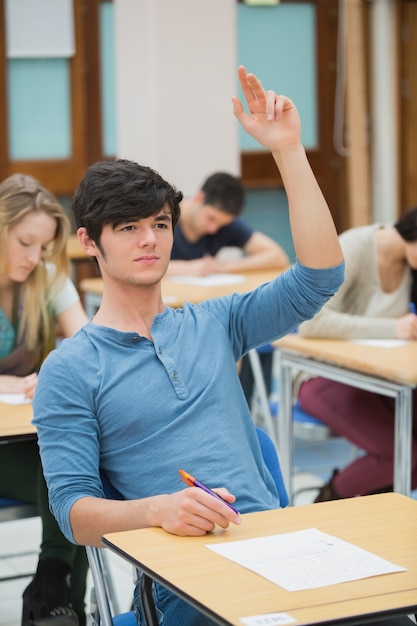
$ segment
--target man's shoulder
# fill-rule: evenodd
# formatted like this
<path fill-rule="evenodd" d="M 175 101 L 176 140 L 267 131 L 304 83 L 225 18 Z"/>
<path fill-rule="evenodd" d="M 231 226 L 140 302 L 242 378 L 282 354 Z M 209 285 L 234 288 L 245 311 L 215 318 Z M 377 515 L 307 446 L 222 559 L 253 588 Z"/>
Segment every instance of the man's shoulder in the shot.
<path fill-rule="evenodd" d="M 53 362 L 56 363 L 60 360 L 74 357 L 76 355 L 82 355 L 88 348 L 91 343 L 89 337 L 88 324 L 87 324 L 79 330 L 71 337 L 63 339 L 57 346 L 48 356 L 46 360 L 49 363 Z"/>

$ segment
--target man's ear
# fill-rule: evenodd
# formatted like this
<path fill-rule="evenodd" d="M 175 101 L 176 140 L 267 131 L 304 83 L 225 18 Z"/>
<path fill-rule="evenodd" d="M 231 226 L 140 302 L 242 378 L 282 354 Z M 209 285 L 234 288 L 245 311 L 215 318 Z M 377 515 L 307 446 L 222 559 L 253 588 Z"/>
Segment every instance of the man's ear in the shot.
<path fill-rule="evenodd" d="M 91 256 L 97 257 L 97 247 L 95 243 L 88 234 L 85 227 L 80 227 L 77 231 L 77 235 L 81 246 L 86 253 Z"/>

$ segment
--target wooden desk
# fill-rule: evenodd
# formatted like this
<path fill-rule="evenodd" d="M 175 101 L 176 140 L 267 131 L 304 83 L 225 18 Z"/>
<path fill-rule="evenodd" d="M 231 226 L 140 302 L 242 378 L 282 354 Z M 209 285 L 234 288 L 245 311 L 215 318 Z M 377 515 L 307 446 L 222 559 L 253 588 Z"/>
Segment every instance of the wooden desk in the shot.
<path fill-rule="evenodd" d="M 232 293 L 246 293 L 251 291 L 262 284 L 270 281 L 278 275 L 281 271 L 273 270 L 264 270 L 262 271 L 252 271 L 241 274 L 236 274 L 237 277 L 244 277 L 243 281 L 225 285 L 209 286 L 204 286 L 178 282 L 171 277 L 165 277 L 162 281 L 161 285 L 163 298 L 166 304 L 175 308 L 180 307 L 186 302 L 198 303 L 211 298 L 229 295 Z M 81 291 L 84 293 L 86 310 L 89 316 L 93 315 L 100 304 L 101 298 L 103 291 L 103 283 L 101 278 L 88 278 L 81 280 L 80 287 Z"/>
<path fill-rule="evenodd" d="M 394 490 L 409 496 L 411 487 L 412 400 L 412 392 L 417 384 L 417 341 L 391 348 L 369 346 L 344 340 L 316 339 L 306 339 L 295 334 L 284 337 L 273 344 L 279 349 L 280 390 L 279 440 L 288 444 L 280 446 L 280 461 L 284 479 L 291 503 L 292 489 L 291 480 L 293 461 L 292 386 L 292 370 L 298 370 L 395 398 L 394 474 Z"/>
<path fill-rule="evenodd" d="M 32 438 L 36 437 L 36 428 L 30 423 L 33 417 L 32 404 L 16 405 L 10 405 L 0 401 L 0 443 L 4 443 L 12 440 Z"/>
<path fill-rule="evenodd" d="M 83 249 L 76 234 L 73 234 L 69 236 L 67 244 L 67 252 L 68 256 L 71 261 L 85 260 L 92 259 Z"/>
<path fill-rule="evenodd" d="M 284 613 L 297 620 L 294 624 L 306 625 L 339 620 L 346 624 L 371 621 L 376 618 L 414 613 L 417 607 L 417 502 L 403 495 L 390 493 L 242 515 L 241 527 L 232 526 L 226 531 L 217 531 L 203 537 L 180 537 L 167 533 L 158 527 L 108 534 L 103 537 L 104 544 L 128 561 L 212 618 L 219 624 L 241 626 L 241 617 L 277 612 Z M 354 544 L 394 563 L 406 567 L 407 571 L 380 576 L 309 590 L 289 592 L 252 572 L 208 550 L 206 544 L 239 540 L 290 532 L 313 527 Z"/>

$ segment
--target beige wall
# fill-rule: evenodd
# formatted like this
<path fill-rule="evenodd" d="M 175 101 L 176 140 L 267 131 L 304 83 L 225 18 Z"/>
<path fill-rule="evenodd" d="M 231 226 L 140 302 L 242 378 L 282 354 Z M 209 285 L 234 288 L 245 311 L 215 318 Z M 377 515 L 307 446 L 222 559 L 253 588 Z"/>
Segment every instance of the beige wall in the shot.
<path fill-rule="evenodd" d="M 232 112 L 231 97 L 236 91 L 237 80 L 236 41 L 236 0 L 115 0 L 118 158 L 130 158 L 155 168 L 187 195 L 193 194 L 207 175 L 216 170 L 224 170 L 240 175 L 240 165 L 237 124 Z"/>

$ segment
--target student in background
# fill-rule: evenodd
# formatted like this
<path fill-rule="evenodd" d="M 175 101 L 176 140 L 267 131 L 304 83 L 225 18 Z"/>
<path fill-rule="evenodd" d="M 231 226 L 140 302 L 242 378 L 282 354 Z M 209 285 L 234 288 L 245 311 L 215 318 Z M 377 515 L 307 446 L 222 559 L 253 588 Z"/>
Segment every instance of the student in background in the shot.
<path fill-rule="evenodd" d="M 299 330 L 303 337 L 346 339 L 417 339 L 417 316 L 414 311 L 417 301 L 417 207 L 406 212 L 394 225 L 375 224 L 351 229 L 339 235 L 346 262 L 345 282 L 337 293 L 312 320 L 303 323 Z M 328 483 L 324 485 L 317 497 L 317 502 L 393 490 L 394 399 L 319 377 L 307 379 L 301 376 L 302 383 L 298 393 L 302 409 L 322 420 L 336 433 L 343 436 L 365 452 L 340 471 L 336 470 Z M 413 398 L 412 487 L 417 488 L 417 391 L 413 391 Z M 389 349 L 385 357 L 389 360 Z"/>
<path fill-rule="evenodd" d="M 55 326 L 58 321 L 63 336 L 70 337 L 87 321 L 77 291 L 68 277 L 68 260 L 66 254 L 66 244 L 70 226 L 64 211 L 54 196 L 36 180 L 29 176 L 15 174 L 0 183 L 0 393 L 22 393 L 32 400 L 35 390 L 40 366 L 49 351 L 55 347 Z M 73 626 L 85 624 L 84 601 L 86 586 L 87 562 L 84 548 L 74 546 L 62 534 L 49 508 L 47 489 L 42 471 L 37 440 L 30 440 L 0 446 L 0 495 L 37 503 L 42 521 L 42 539 L 36 575 L 23 594 L 22 626 L 31 626 L 41 620 L 43 626 Z M 55 454 L 58 459 L 60 454 L 58 445 Z M 71 577 L 71 589 L 66 583 Z"/>
<path fill-rule="evenodd" d="M 284 269 L 288 267 L 289 261 L 287 254 L 274 240 L 259 231 L 255 231 L 239 217 L 243 213 L 244 197 L 244 190 L 240 179 L 227 173 L 217 172 L 208 177 L 202 185 L 200 190 L 191 198 L 184 199 L 181 203 L 181 215 L 175 231 L 171 260 L 167 273 L 169 275 L 189 275 L 202 276 L 214 273 L 241 272 L 251 270 L 274 269 Z M 238 248 L 242 252 L 238 257 L 221 259 L 215 256 L 224 248 Z"/>
<path fill-rule="evenodd" d="M 225 528 L 241 519 L 229 506 L 200 489 L 182 488 L 178 473 L 179 466 L 198 475 L 199 479 L 218 486 L 219 494 L 230 503 L 236 501 L 241 513 L 281 506 L 273 480 L 264 463 L 255 429 L 237 376 L 236 361 L 251 348 L 288 333 L 304 319 L 313 316 L 343 281 L 343 257 L 331 215 L 300 143 L 301 130 L 297 109 L 289 99 L 264 90 L 258 79 L 240 66 L 238 75 L 250 112 L 246 114 L 239 99 L 233 98 L 235 115 L 249 133 L 271 151 L 284 182 L 289 201 L 292 231 L 298 262 L 286 272 L 251 293 L 211 299 L 176 310 L 163 304 L 160 285 L 168 266 L 182 195 L 151 168 L 126 160 L 97 163 L 87 171 L 72 202 L 78 235 L 83 249 L 98 262 L 103 280 L 103 299 L 97 313 L 80 332 L 49 355 L 41 370 L 34 401 L 34 413 L 51 506 L 68 538 L 81 544 L 100 546 L 103 533 L 155 525 L 177 535 L 203 535 L 218 526 Z M 156 585 L 158 610 L 163 616 L 163 623 L 172 626 L 209 625 L 213 622 L 161 586 Z M 124 499 L 119 501 L 106 500 L 100 474 L 104 473 Z M 57 464 L 55 450 L 59 441 L 62 451 Z M 141 613 L 137 595 L 134 604 Z"/>

